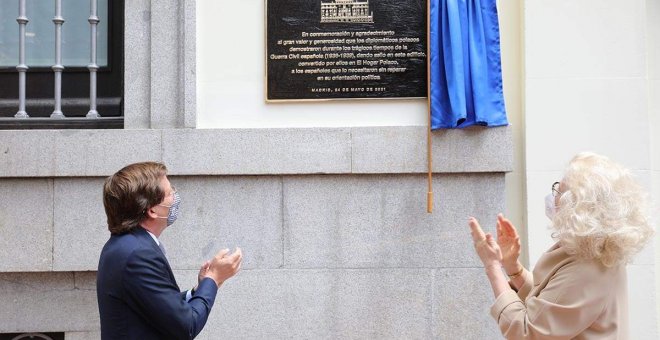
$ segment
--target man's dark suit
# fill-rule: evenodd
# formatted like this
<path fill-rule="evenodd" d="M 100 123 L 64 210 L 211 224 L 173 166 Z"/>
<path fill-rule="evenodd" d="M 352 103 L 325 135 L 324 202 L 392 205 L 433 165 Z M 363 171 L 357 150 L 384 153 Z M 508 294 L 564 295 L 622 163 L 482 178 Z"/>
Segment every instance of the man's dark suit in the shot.
<path fill-rule="evenodd" d="M 128 233 L 110 236 L 101 253 L 97 279 L 97 294 L 100 314 L 102 339 L 191 339 L 198 335 L 206 322 L 217 293 L 217 286 L 211 278 L 204 278 L 189 301 L 185 301 L 185 292 L 181 293 L 167 260 L 153 238 L 140 226 Z"/>

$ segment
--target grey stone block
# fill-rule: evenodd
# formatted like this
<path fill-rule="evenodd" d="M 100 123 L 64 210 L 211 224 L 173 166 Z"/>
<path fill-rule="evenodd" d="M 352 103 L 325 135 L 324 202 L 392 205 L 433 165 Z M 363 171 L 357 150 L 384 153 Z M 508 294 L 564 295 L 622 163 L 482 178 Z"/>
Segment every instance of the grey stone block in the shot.
<path fill-rule="evenodd" d="M 0 131 L 0 177 L 15 177 L 48 176 L 54 172 L 55 158 L 54 148 L 55 132 L 39 130 L 31 131 Z"/>
<path fill-rule="evenodd" d="M 180 17 L 178 0 L 161 0 L 151 6 L 151 58 L 151 108 L 151 128 L 162 129 L 184 127 L 183 106 L 181 101 L 182 83 L 179 73 L 180 57 L 182 46 L 180 31 Z"/>
<path fill-rule="evenodd" d="M 283 190 L 284 204 L 284 264 L 288 268 L 453 267 L 468 267 L 481 266 L 474 252 L 467 224 L 468 215 L 479 218 L 485 231 L 493 231 L 496 214 L 504 209 L 504 174 L 485 173 L 469 175 L 447 174 L 434 176 L 435 207 L 433 214 L 426 213 L 426 177 L 417 175 L 326 176 L 285 177 Z"/>
<path fill-rule="evenodd" d="M 182 291 L 186 291 L 192 289 L 197 284 L 198 278 L 198 270 L 189 270 L 173 269 L 173 272 L 178 285 Z M 229 279 L 232 280 L 234 279 Z"/>
<path fill-rule="evenodd" d="M 71 176 L 108 176 L 129 163 L 149 160 L 160 161 L 162 157 L 161 148 L 161 131 L 157 130 L 70 130 L 48 131 L 0 131 L 0 177 L 48 177 Z"/>
<path fill-rule="evenodd" d="M 407 269 L 367 270 L 353 269 L 331 270 L 244 270 L 220 288 L 216 302 L 207 324 L 198 339 L 213 339 L 226 338 L 249 339 L 426 339 L 431 338 L 431 274 L 429 269 Z"/>
<path fill-rule="evenodd" d="M 281 219 L 281 180 L 277 177 L 219 177 L 185 178 L 169 177 L 172 184 L 176 186 L 183 199 L 181 215 L 177 222 L 162 233 L 161 239 L 166 247 L 168 259 L 174 269 L 198 269 L 204 261 L 224 247 L 242 247 L 245 256 L 243 265 L 247 268 L 274 268 L 282 265 Z M 89 179 L 56 179 L 55 190 L 55 231 L 53 252 L 54 262 L 53 269 L 60 271 L 79 271 L 96 270 L 101 249 L 109 237 L 102 199 L 103 178 Z"/>
<path fill-rule="evenodd" d="M 0 183 L 0 192 L 3 196 L 0 200 L 0 247 L 2 254 L 0 258 L 0 272 L 8 272 L 12 271 L 21 272 L 48 271 L 52 269 L 53 223 L 53 185 L 52 180 L 44 179 L 2 179 Z"/>
<path fill-rule="evenodd" d="M 143 161 L 159 161 L 161 157 L 160 131 L 154 130 L 61 130 L 56 134 L 55 143 L 56 161 L 55 172 L 56 176 L 108 176 L 125 166 L 131 163 Z"/>
<path fill-rule="evenodd" d="M 181 20 L 182 50 L 184 65 L 182 69 L 184 109 L 184 128 L 195 128 L 197 124 L 196 105 L 196 13 L 196 0 L 184 0 L 182 6 L 183 20 Z"/>
<path fill-rule="evenodd" d="M 55 179 L 54 220 L 53 263 L 53 271 L 83 271 L 96 270 L 98 266 L 99 255 L 103 246 L 110 236 L 107 226 L 106 216 L 104 211 L 102 194 L 104 178 L 75 178 L 63 179 Z"/>
<path fill-rule="evenodd" d="M 305 128 L 283 129 L 228 129 L 105 130 L 17 131 L 0 132 L 0 170 L 0 177 L 33 176 L 45 177 L 76 176 L 107 176 L 129 163 L 148 160 L 165 161 L 173 175 L 227 175 L 318 174 L 425 173 L 426 167 L 424 127 L 375 127 L 371 128 Z M 477 128 L 464 130 L 434 132 L 434 172 L 504 172 L 512 169 L 512 156 L 510 128 L 482 129 Z M 138 127 L 144 124 L 139 116 L 133 124 Z M 140 106 L 139 100 L 135 99 L 133 105 Z"/>
<path fill-rule="evenodd" d="M 494 299 L 490 285 L 482 268 L 455 268 L 451 269 L 439 269 L 434 272 L 433 289 L 433 339 L 460 339 L 464 340 L 503 339 L 496 322 L 490 316 L 489 311 Z"/>
<path fill-rule="evenodd" d="M 74 284 L 74 273 L 0 273 L 0 321 L 0 333 L 44 331 L 62 332 L 95 330 L 99 328 L 99 317 L 95 289 L 77 288 Z"/>
<path fill-rule="evenodd" d="M 76 289 L 87 290 L 96 290 L 96 283 L 97 271 L 87 271 L 85 272 L 73 272 L 74 276 L 74 286 Z"/>
<path fill-rule="evenodd" d="M 126 129 L 145 129 L 150 128 L 151 72 L 151 60 L 150 47 L 151 36 L 150 25 L 151 17 L 150 6 L 151 0 L 132 0 L 125 2 L 125 37 L 124 42 L 125 46 L 124 61 L 125 68 L 124 77 L 124 124 Z"/>
<path fill-rule="evenodd" d="M 511 131 L 511 127 L 491 128 L 483 128 L 476 127 L 467 129 L 434 131 L 432 137 L 433 172 L 504 172 L 513 170 L 513 149 Z M 428 171 L 427 158 L 427 144 L 426 127 L 370 127 L 368 128 L 351 128 L 352 136 L 353 173 L 422 173 Z"/>
<path fill-rule="evenodd" d="M 277 177 L 229 177 L 171 177 L 170 180 L 182 197 L 180 216 L 175 224 L 164 231 L 161 238 L 167 250 L 167 257 L 173 269 L 199 269 L 202 263 L 223 248 L 241 247 L 244 255 L 243 268 L 276 268 L 282 265 L 282 242 L 281 179 Z"/>
<path fill-rule="evenodd" d="M 195 175 L 200 174 L 280 174 L 315 173 L 351 173 L 351 163 L 350 129 L 238 129 L 216 130 L 163 130 L 163 160 L 168 166 L 173 174 Z"/>
<path fill-rule="evenodd" d="M 66 332 L 65 335 L 65 340 L 100 340 L 101 336 L 100 331 L 90 331 L 88 332 Z"/>

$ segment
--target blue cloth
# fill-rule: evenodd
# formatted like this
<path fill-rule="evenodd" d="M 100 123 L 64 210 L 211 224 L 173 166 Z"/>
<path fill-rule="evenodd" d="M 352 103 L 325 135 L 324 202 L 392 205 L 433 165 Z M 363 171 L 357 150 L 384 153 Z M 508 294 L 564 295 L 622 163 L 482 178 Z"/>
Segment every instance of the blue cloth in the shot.
<path fill-rule="evenodd" d="M 474 125 L 491 126 L 499 126 L 508 125 L 503 95 L 500 52 L 499 27 L 496 4 L 496 0 L 430 0 L 430 86 L 431 129 L 448 128 L 461 128 Z"/>
<path fill-rule="evenodd" d="M 186 300 L 187 292 L 180 291 L 168 262 L 164 254 L 145 229 L 137 227 L 126 234 L 110 236 L 101 253 L 97 276 L 97 294 L 101 325 L 101 336 L 102 340 L 121 339 L 192 339 L 199 334 L 206 322 L 215 300 L 218 288 L 212 279 L 206 278 L 200 282 L 197 289 L 190 299 Z"/>

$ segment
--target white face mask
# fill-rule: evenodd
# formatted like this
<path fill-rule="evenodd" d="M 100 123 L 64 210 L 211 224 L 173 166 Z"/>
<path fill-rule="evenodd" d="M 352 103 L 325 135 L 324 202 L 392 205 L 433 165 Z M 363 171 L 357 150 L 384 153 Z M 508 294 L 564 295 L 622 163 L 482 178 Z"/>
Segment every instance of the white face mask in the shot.
<path fill-rule="evenodd" d="M 545 213 L 547 217 L 551 220 L 553 220 L 556 213 L 555 199 L 553 195 L 552 194 L 548 194 L 545 198 Z"/>

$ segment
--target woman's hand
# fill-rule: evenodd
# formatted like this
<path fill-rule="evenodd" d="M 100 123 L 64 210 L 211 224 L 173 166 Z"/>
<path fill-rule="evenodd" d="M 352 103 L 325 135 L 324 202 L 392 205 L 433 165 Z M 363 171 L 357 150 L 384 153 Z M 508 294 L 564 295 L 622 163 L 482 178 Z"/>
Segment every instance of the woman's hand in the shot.
<path fill-rule="evenodd" d="M 501 267 L 502 255 L 501 249 L 490 233 L 485 234 L 481 228 L 478 222 L 474 217 L 469 217 L 469 225 L 471 229 L 471 233 L 474 243 L 475 249 L 483 264 L 486 269 L 494 267 L 498 269 Z"/>
<path fill-rule="evenodd" d="M 502 265 L 507 273 L 507 274 L 512 275 L 519 272 L 522 267 L 518 261 L 521 250 L 520 238 L 513 224 L 501 214 L 498 214 L 497 219 L 497 243 L 501 249 L 502 257 Z"/>

